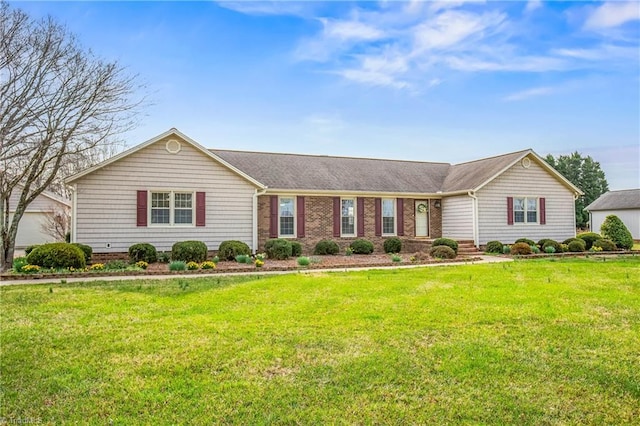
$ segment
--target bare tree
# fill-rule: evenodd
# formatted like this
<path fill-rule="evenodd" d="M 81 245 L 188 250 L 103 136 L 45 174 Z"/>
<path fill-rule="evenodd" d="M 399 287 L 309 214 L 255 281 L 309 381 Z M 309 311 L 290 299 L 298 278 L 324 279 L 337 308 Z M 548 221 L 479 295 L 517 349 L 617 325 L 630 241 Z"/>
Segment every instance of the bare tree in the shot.
<path fill-rule="evenodd" d="M 142 100 L 131 101 L 141 88 L 136 82 L 136 77 L 128 75 L 118 63 L 105 62 L 81 47 L 72 33 L 49 17 L 41 21 L 35 21 L 21 10 L 12 8 L 6 2 L 0 2 L 0 197 L 2 204 L 0 214 L 0 233 L 2 252 L 0 259 L 0 270 L 7 270 L 11 265 L 18 225 L 28 205 L 47 188 L 62 189 L 62 178 L 76 171 L 78 162 L 82 167 L 99 160 L 119 143 L 117 136 L 132 128 Z M 10 207 L 10 197 L 13 191 L 20 191 L 16 205 Z"/>
<path fill-rule="evenodd" d="M 70 213 L 67 209 L 56 208 L 46 212 L 46 213 L 41 222 L 41 231 L 45 234 L 53 238 L 57 241 L 65 241 L 66 239 L 67 233 L 70 229 L 71 218 Z"/>

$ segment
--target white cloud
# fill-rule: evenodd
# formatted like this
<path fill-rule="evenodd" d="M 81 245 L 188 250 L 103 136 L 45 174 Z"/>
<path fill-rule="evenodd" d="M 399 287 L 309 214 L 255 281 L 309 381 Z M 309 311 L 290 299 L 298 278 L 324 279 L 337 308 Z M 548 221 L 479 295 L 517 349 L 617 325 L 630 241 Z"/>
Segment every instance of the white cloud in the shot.
<path fill-rule="evenodd" d="M 504 97 L 503 100 L 506 101 L 519 101 L 527 99 L 532 97 L 536 97 L 550 94 L 555 93 L 556 89 L 549 87 L 536 87 L 538 88 L 533 88 L 522 91 L 517 92 Z"/>
<path fill-rule="evenodd" d="M 551 53 L 561 56 L 584 60 L 591 61 L 608 61 L 618 59 L 638 59 L 638 47 L 633 47 L 621 46 L 610 44 L 601 44 L 601 45 L 585 48 L 567 48 L 553 49 Z"/>
<path fill-rule="evenodd" d="M 563 71 L 571 68 L 570 64 L 562 59 L 544 56 L 520 56 L 501 58 L 481 58 L 468 54 L 464 56 L 452 56 L 445 58 L 446 63 L 453 69 L 461 71 L 474 72 L 488 72 L 492 71 L 509 72 L 534 72 Z"/>
<path fill-rule="evenodd" d="M 274 1 L 221 1 L 217 3 L 219 6 L 245 14 L 252 15 L 281 15 L 306 16 L 310 16 L 313 6 L 313 2 Z"/>
<path fill-rule="evenodd" d="M 612 1 L 605 3 L 594 10 L 587 18 L 584 25 L 584 29 L 600 29 L 616 27 L 631 21 L 640 20 L 640 2 L 631 0 L 633 1 Z"/>
<path fill-rule="evenodd" d="M 542 7 L 543 5 L 541 0 L 529 0 L 526 5 L 525 9 L 525 13 L 530 13 Z"/>
<path fill-rule="evenodd" d="M 341 40 L 375 40 L 384 37 L 384 32 L 379 29 L 361 22 L 355 21 L 342 21 L 322 18 L 319 20 L 323 23 L 324 29 L 323 33 L 326 38 L 335 38 Z"/>
<path fill-rule="evenodd" d="M 435 18 L 420 25 L 415 29 L 415 38 L 417 51 L 426 50 L 452 48 L 468 38 L 473 36 L 482 37 L 485 30 L 500 25 L 505 18 L 503 14 L 489 13 L 481 15 L 460 11 L 447 11 L 438 14 Z"/>

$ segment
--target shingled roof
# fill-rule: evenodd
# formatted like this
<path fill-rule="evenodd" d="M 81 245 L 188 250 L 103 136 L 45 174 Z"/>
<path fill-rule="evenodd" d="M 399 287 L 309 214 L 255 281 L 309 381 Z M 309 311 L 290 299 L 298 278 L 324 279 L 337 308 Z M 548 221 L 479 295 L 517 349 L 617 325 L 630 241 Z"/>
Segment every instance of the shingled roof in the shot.
<path fill-rule="evenodd" d="M 585 208 L 585 210 L 593 211 L 610 210 L 635 209 L 640 209 L 640 189 L 630 189 L 626 190 L 610 191 L 603 194 L 597 199 Z"/>
<path fill-rule="evenodd" d="M 214 148 L 211 152 L 271 189 L 297 190 L 339 191 L 406 193 L 435 193 L 440 191 L 451 165 L 446 163 L 420 162 L 325 156 L 220 150 Z"/>

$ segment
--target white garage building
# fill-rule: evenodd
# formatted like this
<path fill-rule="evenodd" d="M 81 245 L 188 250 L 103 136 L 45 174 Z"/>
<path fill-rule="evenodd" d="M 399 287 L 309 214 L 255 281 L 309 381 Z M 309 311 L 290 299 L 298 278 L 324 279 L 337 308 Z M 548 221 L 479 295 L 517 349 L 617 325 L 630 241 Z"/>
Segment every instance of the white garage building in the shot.
<path fill-rule="evenodd" d="M 585 208 L 589 213 L 590 217 L 591 229 L 595 232 L 600 232 L 600 228 L 606 217 L 612 215 L 619 217 L 631 233 L 634 240 L 640 240 L 640 189 L 631 189 L 627 190 L 610 191 L 603 194 L 592 203 Z"/>

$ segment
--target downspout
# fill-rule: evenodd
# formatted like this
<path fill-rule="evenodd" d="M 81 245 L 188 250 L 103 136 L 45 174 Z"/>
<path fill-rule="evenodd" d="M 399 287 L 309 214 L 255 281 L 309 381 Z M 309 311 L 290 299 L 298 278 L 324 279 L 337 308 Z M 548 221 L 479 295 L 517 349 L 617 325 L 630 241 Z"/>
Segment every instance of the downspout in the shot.
<path fill-rule="evenodd" d="M 72 197 L 71 228 L 70 233 L 71 233 L 70 237 L 70 242 L 74 243 L 77 242 L 77 186 L 75 183 L 72 187 Z"/>
<path fill-rule="evenodd" d="M 256 189 L 253 195 L 252 204 L 253 209 L 252 222 L 252 251 L 254 254 L 257 253 L 258 239 L 258 196 L 265 194 L 267 189 L 266 187 L 263 189 Z"/>
<path fill-rule="evenodd" d="M 574 227 L 574 238 L 577 234 L 576 233 L 576 222 L 575 224 L 576 213 L 575 200 L 576 202 L 580 195 L 574 191 L 573 215 L 573 219 L 574 223 L 573 229 Z M 590 211 L 589 212 L 589 231 L 593 233 L 592 226 L 593 222 L 592 221 L 592 215 Z"/>
<path fill-rule="evenodd" d="M 479 241 L 478 206 L 478 199 L 474 192 L 475 191 L 468 191 L 467 195 L 472 198 L 472 213 L 473 229 L 473 233 L 474 245 L 479 249 Z"/>

